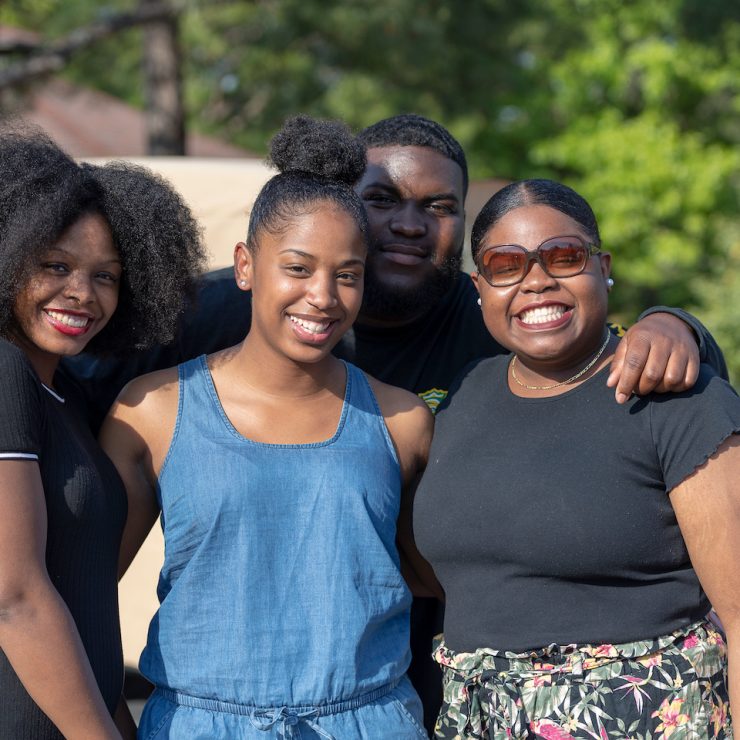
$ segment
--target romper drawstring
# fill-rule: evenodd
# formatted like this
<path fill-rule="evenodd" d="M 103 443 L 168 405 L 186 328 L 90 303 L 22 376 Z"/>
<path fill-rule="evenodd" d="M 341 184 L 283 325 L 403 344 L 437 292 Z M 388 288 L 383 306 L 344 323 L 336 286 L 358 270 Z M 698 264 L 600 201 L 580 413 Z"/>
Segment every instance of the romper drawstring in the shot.
<path fill-rule="evenodd" d="M 278 731 L 280 740 L 293 740 L 301 737 L 299 726 L 303 724 L 325 740 L 337 740 L 327 730 L 319 726 L 317 718 L 354 710 L 377 701 L 391 693 L 399 684 L 401 680 L 395 680 L 367 692 L 351 698 L 311 707 L 305 706 L 288 707 L 284 705 L 276 707 L 262 707 L 195 696 L 171 689 L 156 688 L 154 694 L 174 704 L 215 712 L 232 714 L 247 717 L 252 727 L 259 731 L 268 732 L 274 728 Z"/>
<path fill-rule="evenodd" d="M 300 723 L 304 723 L 312 730 L 326 740 L 336 740 L 333 736 L 320 727 L 314 720 L 321 713 L 316 709 L 303 712 L 291 712 L 284 706 L 279 708 L 265 709 L 253 709 L 249 716 L 250 722 L 255 729 L 267 732 L 280 723 L 278 727 L 281 740 L 290 740 L 300 736 L 295 729 Z"/>

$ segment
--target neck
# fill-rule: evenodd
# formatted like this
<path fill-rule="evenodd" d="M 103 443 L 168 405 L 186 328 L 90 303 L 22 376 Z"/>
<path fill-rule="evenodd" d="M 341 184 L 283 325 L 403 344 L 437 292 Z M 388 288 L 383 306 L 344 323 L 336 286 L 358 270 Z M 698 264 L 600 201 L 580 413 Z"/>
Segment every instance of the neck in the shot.
<path fill-rule="evenodd" d="M 521 355 L 514 355 L 509 366 L 511 380 L 510 387 L 518 392 L 532 392 L 524 395 L 535 394 L 557 390 L 557 394 L 564 392 L 570 388 L 583 382 L 596 373 L 610 361 L 613 348 L 618 341 L 611 333 L 608 328 L 604 326 L 604 334 L 599 338 L 598 343 L 585 355 L 563 366 L 550 368 L 550 363 L 533 362 L 527 358 L 522 359 Z"/>
<path fill-rule="evenodd" d="M 22 350 L 27 357 L 37 375 L 43 384 L 49 387 L 53 387 L 53 379 L 61 358 L 55 354 L 46 352 L 25 340 L 11 335 L 7 339 Z"/>
<path fill-rule="evenodd" d="M 224 352 L 215 362 L 216 366 L 222 362 L 230 364 L 240 380 L 255 390 L 268 396 L 297 399 L 311 397 L 328 390 L 335 392 L 338 384 L 343 385 L 345 381 L 344 366 L 342 362 L 330 354 L 313 363 L 304 363 L 296 362 L 267 348 L 250 332 L 241 344 Z"/>

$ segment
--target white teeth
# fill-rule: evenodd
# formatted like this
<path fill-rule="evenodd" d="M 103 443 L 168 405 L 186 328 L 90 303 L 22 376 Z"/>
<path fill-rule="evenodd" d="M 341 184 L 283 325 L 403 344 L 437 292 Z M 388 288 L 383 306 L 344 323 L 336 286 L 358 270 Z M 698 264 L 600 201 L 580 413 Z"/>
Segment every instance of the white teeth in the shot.
<path fill-rule="evenodd" d="M 80 316 L 75 316 L 51 310 L 46 312 L 55 320 L 61 323 L 74 328 L 83 328 L 89 323 L 90 319 Z"/>
<path fill-rule="evenodd" d="M 541 324 L 561 318 L 565 312 L 565 307 L 551 305 L 545 307 L 535 308 L 524 312 L 519 315 L 520 320 L 524 323 L 529 324 Z"/>
<path fill-rule="evenodd" d="M 331 322 L 330 321 L 320 322 L 315 322 L 302 319 L 289 315 L 288 317 L 292 322 L 297 324 L 310 333 L 317 334 L 324 333 L 328 328 Z"/>

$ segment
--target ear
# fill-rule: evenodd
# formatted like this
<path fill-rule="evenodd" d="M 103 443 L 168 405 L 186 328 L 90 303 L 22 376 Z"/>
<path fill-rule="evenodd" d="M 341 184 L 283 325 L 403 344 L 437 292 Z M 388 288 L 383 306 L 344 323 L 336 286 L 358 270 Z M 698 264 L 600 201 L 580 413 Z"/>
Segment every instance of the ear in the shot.
<path fill-rule="evenodd" d="M 603 252 L 599 255 L 600 263 L 600 268 L 603 276 L 605 280 L 610 276 L 611 270 L 611 254 L 607 252 Z"/>
<path fill-rule="evenodd" d="M 234 273 L 238 288 L 245 291 L 251 290 L 251 286 L 253 269 L 253 256 L 247 245 L 243 242 L 238 242 L 234 249 Z"/>
<path fill-rule="evenodd" d="M 470 273 L 470 275 L 471 279 L 479 295 L 480 295 L 479 282 L 479 274 L 476 270 Z"/>

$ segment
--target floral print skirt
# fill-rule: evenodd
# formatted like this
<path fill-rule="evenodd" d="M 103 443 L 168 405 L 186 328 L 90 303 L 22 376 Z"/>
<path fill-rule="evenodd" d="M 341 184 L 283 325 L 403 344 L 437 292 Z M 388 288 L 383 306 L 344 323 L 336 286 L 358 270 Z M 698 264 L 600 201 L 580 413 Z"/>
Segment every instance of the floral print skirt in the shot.
<path fill-rule="evenodd" d="M 662 638 L 622 644 L 552 646 L 523 655 L 480 648 L 473 653 L 456 653 L 445 646 L 441 635 L 433 656 L 443 669 L 444 702 L 434 731 L 438 740 L 518 740 L 531 737 L 564 740 L 568 738 L 627 738 L 634 740 L 732 738 L 727 685 L 727 652 L 722 634 L 710 621 L 703 621 Z"/>

